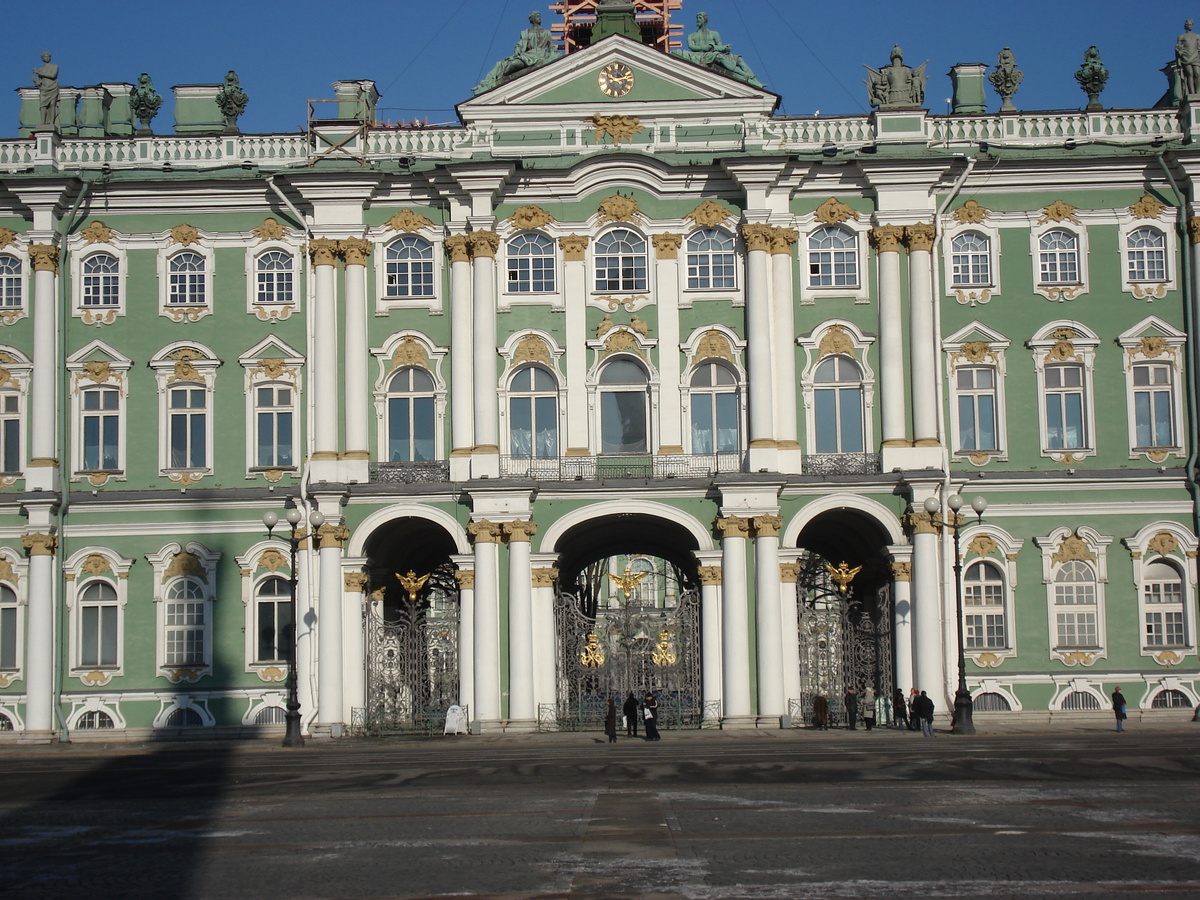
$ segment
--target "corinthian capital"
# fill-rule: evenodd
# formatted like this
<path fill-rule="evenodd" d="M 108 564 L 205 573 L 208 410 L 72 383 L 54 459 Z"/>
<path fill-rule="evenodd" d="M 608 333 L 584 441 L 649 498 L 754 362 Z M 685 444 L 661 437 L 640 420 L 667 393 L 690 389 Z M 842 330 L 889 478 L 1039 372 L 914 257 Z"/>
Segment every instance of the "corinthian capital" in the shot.
<path fill-rule="evenodd" d="M 499 243 L 499 236 L 497 232 L 491 231 L 473 231 L 466 235 L 472 258 L 495 258 Z"/>
<path fill-rule="evenodd" d="M 447 237 L 444 241 L 444 245 L 450 259 L 451 263 L 464 262 L 469 262 L 469 256 L 467 244 L 467 237 L 463 234 L 455 234 Z"/>
<path fill-rule="evenodd" d="M 741 234 L 746 247 L 747 251 L 770 251 L 771 245 L 773 228 L 767 224 L 750 223 L 741 226 Z"/>
<path fill-rule="evenodd" d="M 351 265 L 366 266 L 372 247 L 370 242 L 361 238 L 349 238 L 339 241 L 339 247 L 347 266 Z"/>
<path fill-rule="evenodd" d="M 57 275 L 60 252 L 58 247 L 50 244 L 34 244 L 29 246 L 29 254 L 35 271 L 49 271 Z"/>
<path fill-rule="evenodd" d="M 901 241 L 904 235 L 904 230 L 901 226 L 893 225 L 880 225 L 872 228 L 870 234 L 871 241 L 878 253 L 891 252 L 899 252 Z"/>
<path fill-rule="evenodd" d="M 474 522 L 467 523 L 466 530 L 476 543 L 500 543 L 502 539 L 501 526 L 497 524 L 484 519 Z"/>
<path fill-rule="evenodd" d="M 42 533 L 31 533 L 22 536 L 22 544 L 31 556 L 53 556 L 57 550 L 58 540 L 57 535 Z"/>
<path fill-rule="evenodd" d="M 751 528 L 751 519 L 743 517 L 730 516 L 732 517 L 718 517 L 715 524 L 722 538 L 739 537 L 745 538 L 749 536 Z"/>
<path fill-rule="evenodd" d="M 755 531 L 756 537 L 777 537 L 782 526 L 783 522 L 782 517 L 777 515 L 763 515 L 754 517 L 750 520 Z"/>
<path fill-rule="evenodd" d="M 339 248 L 338 241 L 324 238 L 317 238 L 309 241 L 308 250 L 313 267 L 336 265 Z"/>
<path fill-rule="evenodd" d="M 503 523 L 503 531 L 509 542 L 530 542 L 537 529 L 537 523 L 531 520 L 518 520 Z"/>
<path fill-rule="evenodd" d="M 344 525 L 338 525 L 326 523 L 317 530 L 318 549 L 341 548 L 349 537 L 349 529 Z"/>
<path fill-rule="evenodd" d="M 917 223 L 904 227 L 904 239 L 909 252 L 922 251 L 930 251 L 936 234 L 934 226 L 928 223 Z"/>

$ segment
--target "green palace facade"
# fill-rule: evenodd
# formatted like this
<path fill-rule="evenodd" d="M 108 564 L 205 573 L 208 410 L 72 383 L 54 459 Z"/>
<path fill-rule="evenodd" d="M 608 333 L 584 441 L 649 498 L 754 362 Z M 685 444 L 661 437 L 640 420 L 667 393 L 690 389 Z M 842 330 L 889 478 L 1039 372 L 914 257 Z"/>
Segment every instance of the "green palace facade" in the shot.
<path fill-rule="evenodd" d="M 0 141 L 0 740 L 281 734 L 293 671 L 305 736 L 440 730 L 448 706 L 461 705 L 475 731 L 592 728 L 607 697 L 655 691 L 664 727 L 803 727 L 816 697 L 873 687 L 886 721 L 893 690 L 926 689 L 943 717 L 952 708 L 961 658 L 976 717 L 1104 717 L 1119 684 L 1134 716 L 1185 715 L 1200 702 L 1197 650 L 1196 313 L 1200 107 L 1186 32 L 1157 106 L 1103 109 L 1098 58 L 1079 71 L 1092 102 L 1085 111 L 988 111 L 1012 100 L 1020 74 L 1011 57 L 952 69 L 950 114 L 924 109 L 925 68 L 906 67 L 899 47 L 869 79 L 870 115 L 781 118 L 774 96 L 703 21 L 686 38 L 666 19 L 674 3 L 573 4 L 550 31 L 534 21 L 446 128 L 378 125 L 374 82 L 344 81 L 302 134 L 241 134 L 238 80 L 174 88 L 174 134 L 153 135 L 147 85 L 60 86 L 48 58 L 41 87 L 21 88 L 20 136 Z"/>

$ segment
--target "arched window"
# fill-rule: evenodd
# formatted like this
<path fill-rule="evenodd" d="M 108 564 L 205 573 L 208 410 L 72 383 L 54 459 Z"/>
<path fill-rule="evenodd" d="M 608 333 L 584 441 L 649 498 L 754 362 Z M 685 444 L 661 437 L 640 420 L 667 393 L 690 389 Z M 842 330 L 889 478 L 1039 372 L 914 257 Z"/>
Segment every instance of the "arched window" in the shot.
<path fill-rule="evenodd" d="M 1173 410 L 1174 404 L 1173 365 L 1169 363 L 1149 362 L 1136 364 L 1132 367 L 1135 437 L 1135 448 L 1175 447 Z"/>
<path fill-rule="evenodd" d="M 119 265 L 116 257 L 110 253 L 94 253 L 82 261 L 82 286 L 83 290 L 82 303 L 83 307 L 107 307 L 120 305 Z"/>
<path fill-rule="evenodd" d="M 261 254 L 255 259 L 256 281 L 256 302 L 263 304 L 293 304 L 293 255 L 274 248 Z"/>
<path fill-rule="evenodd" d="M 164 722 L 163 728 L 177 728 L 200 727 L 204 724 L 200 715 L 196 710 L 189 708 L 178 708 L 171 711 Z"/>
<path fill-rule="evenodd" d="M 518 370 L 512 377 L 509 387 L 509 407 L 510 453 L 515 457 L 557 458 L 558 454 L 558 399 L 557 382 L 552 374 L 540 366 L 530 365 Z"/>
<path fill-rule="evenodd" d="M 595 261 L 596 268 L 595 291 L 647 291 L 647 256 L 646 241 L 639 235 L 627 229 L 616 229 L 603 235 L 596 240 Z"/>
<path fill-rule="evenodd" d="M 80 594 L 79 609 L 79 667 L 114 667 L 118 665 L 118 627 L 119 607 L 117 593 L 114 587 L 106 581 L 95 580 L 86 585 Z"/>
<path fill-rule="evenodd" d="M 1145 623 L 1145 647 L 1150 648 L 1159 648 L 1187 646 L 1187 640 L 1184 605 L 1184 584 L 1181 572 L 1174 565 L 1158 558 L 1144 566 L 1142 579 Z"/>
<path fill-rule="evenodd" d="M 813 375 L 816 449 L 817 454 L 834 453 L 864 453 L 864 415 L 862 371 L 856 362 L 844 356 L 829 356 L 818 365 Z"/>
<path fill-rule="evenodd" d="M 1052 450 L 1079 449 L 1087 447 L 1086 418 L 1086 401 L 1085 366 L 1077 364 L 1047 364 L 1044 371 L 1047 448 Z"/>
<path fill-rule="evenodd" d="M 0 670 L 16 670 L 18 660 L 18 602 L 16 594 L 8 585 L 0 585 Z"/>
<path fill-rule="evenodd" d="M 393 462 L 429 461 L 435 459 L 435 403 L 433 378 L 425 369 L 417 367 L 405 367 L 396 372 L 389 382 L 387 401 L 387 460 Z"/>
<path fill-rule="evenodd" d="M 1129 233 L 1127 237 L 1127 273 L 1129 281 L 1144 282 L 1167 282 L 1166 251 L 1166 241 L 1164 233 L 1152 227 L 1141 227 Z"/>
<path fill-rule="evenodd" d="M 1098 699 L 1090 693 L 1082 691 L 1072 691 L 1063 698 L 1060 709 L 1067 711 L 1098 710 L 1102 708 Z"/>
<path fill-rule="evenodd" d="M 973 698 L 973 706 L 974 712 L 998 712 L 1011 711 L 1011 706 L 1007 698 L 1001 694 L 993 692 L 985 692 L 978 695 Z"/>
<path fill-rule="evenodd" d="M 726 232 L 715 229 L 701 229 L 688 236 L 686 245 L 687 259 L 687 288 L 692 289 L 733 289 L 736 285 L 736 263 L 734 238 Z"/>
<path fill-rule="evenodd" d="M 259 583 L 255 593 L 257 641 L 255 663 L 286 663 L 290 656 L 290 644 L 292 640 L 290 586 L 286 579 L 274 575 Z"/>
<path fill-rule="evenodd" d="M 1174 689 L 1164 689 L 1156 694 L 1151 703 L 1151 708 L 1191 708 L 1191 703 L 1187 695 L 1181 691 Z"/>
<path fill-rule="evenodd" d="M 19 308 L 22 304 L 22 269 L 20 259 L 15 256 L 7 254 L 0 254 L 0 308 Z"/>
<path fill-rule="evenodd" d="M 649 448 L 648 429 L 648 376 L 642 366 L 632 360 L 618 358 L 606 364 L 600 375 L 600 433 L 602 453 L 622 453 L 647 452 Z"/>
<path fill-rule="evenodd" d="M 955 371 L 958 420 L 959 451 L 990 451 L 998 449 L 997 407 L 997 368 L 990 366 L 962 366 Z"/>
<path fill-rule="evenodd" d="M 730 368 L 720 363 L 709 361 L 697 366 L 691 378 L 690 404 L 691 408 L 691 450 L 693 454 L 734 454 L 740 451 L 740 422 L 737 378 Z"/>
<path fill-rule="evenodd" d="M 963 574 L 964 631 L 965 645 L 968 649 L 1004 649 L 1008 646 L 1005 610 L 1005 581 L 1001 570 L 991 562 L 980 560 L 967 567 Z"/>
<path fill-rule="evenodd" d="M 206 267 L 205 257 L 195 251 L 183 251 L 171 257 L 168 262 L 169 284 L 169 294 L 168 305 L 201 305 L 206 303 L 207 296 Z"/>
<path fill-rule="evenodd" d="M 1070 560 L 1062 564 L 1055 577 L 1054 592 L 1057 649 L 1095 648 L 1100 647 L 1097 620 L 1097 586 L 1095 572 L 1087 562 L 1080 560 Z"/>
<path fill-rule="evenodd" d="M 547 236 L 534 232 L 522 232 L 507 242 L 508 277 L 507 288 L 508 292 L 527 293 L 553 292 L 555 288 L 555 265 L 554 244 Z"/>
<path fill-rule="evenodd" d="M 110 715 L 103 711 L 93 710 L 83 713 L 79 718 L 74 727 L 78 730 L 109 729 L 114 729 L 114 723 Z"/>
<path fill-rule="evenodd" d="M 1064 230 L 1052 230 L 1039 237 L 1039 284 L 1080 284 L 1080 276 L 1078 242 L 1076 235 Z"/>
<path fill-rule="evenodd" d="M 825 225 L 810 234 L 808 241 L 809 286 L 814 288 L 844 286 L 849 287 L 858 286 L 858 238 L 855 233 L 842 227 Z"/>
<path fill-rule="evenodd" d="M 254 720 L 254 725 L 282 725 L 286 723 L 286 712 L 282 707 L 274 706 L 266 706 L 259 709 Z"/>
<path fill-rule="evenodd" d="M 965 232 L 954 237 L 951 242 L 952 282 L 954 286 L 974 286 L 991 284 L 990 240 L 987 236 L 977 232 Z"/>
<path fill-rule="evenodd" d="M 200 585 L 190 578 L 178 578 L 169 585 L 166 592 L 164 613 L 165 635 L 165 652 L 164 665 L 169 666 L 198 666 L 206 664 L 206 602 Z"/>
<path fill-rule="evenodd" d="M 385 272 L 385 294 L 390 298 L 434 297 L 433 248 L 429 242 L 415 235 L 406 235 L 391 242 L 386 249 Z"/>

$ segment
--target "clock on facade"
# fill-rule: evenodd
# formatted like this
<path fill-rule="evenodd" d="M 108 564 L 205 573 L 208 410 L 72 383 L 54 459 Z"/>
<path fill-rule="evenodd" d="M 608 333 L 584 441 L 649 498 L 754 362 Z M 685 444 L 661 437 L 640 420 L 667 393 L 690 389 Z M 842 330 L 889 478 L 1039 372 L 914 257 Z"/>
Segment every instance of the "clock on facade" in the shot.
<path fill-rule="evenodd" d="M 634 73 L 626 64 L 618 62 L 612 62 L 603 67 L 600 71 L 598 77 L 599 88 L 606 95 L 612 97 L 622 97 L 628 94 L 632 88 L 634 81 Z"/>

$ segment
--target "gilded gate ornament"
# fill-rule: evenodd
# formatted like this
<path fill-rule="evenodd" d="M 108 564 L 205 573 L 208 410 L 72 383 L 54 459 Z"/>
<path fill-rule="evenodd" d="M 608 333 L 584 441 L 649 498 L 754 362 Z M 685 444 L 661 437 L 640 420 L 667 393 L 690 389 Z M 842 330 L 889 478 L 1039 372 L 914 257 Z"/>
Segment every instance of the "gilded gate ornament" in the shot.
<path fill-rule="evenodd" d="M 627 564 L 622 575 L 614 575 L 609 573 L 607 577 L 616 583 L 621 589 L 626 600 L 630 599 L 633 588 L 637 587 L 646 576 L 651 573 L 645 571 L 633 574 Z"/>
<path fill-rule="evenodd" d="M 826 563 L 825 568 L 834 582 L 837 586 L 839 593 L 846 594 L 850 584 L 854 578 L 862 569 L 861 565 L 851 569 L 844 560 L 836 567 Z"/>
<path fill-rule="evenodd" d="M 403 574 L 399 573 L 395 573 L 396 577 L 408 595 L 409 602 L 414 604 L 417 600 L 417 594 L 423 587 L 430 577 L 432 573 L 428 573 L 422 576 L 417 576 L 414 570 L 410 569 L 407 573 Z"/>
<path fill-rule="evenodd" d="M 674 665 L 677 660 L 677 655 L 674 650 L 670 641 L 670 631 L 665 629 L 659 632 L 659 640 L 653 653 L 651 658 L 652 662 L 655 666 L 664 667 Z"/>
<path fill-rule="evenodd" d="M 597 636 L 595 632 L 588 632 L 585 646 L 580 656 L 580 661 L 582 665 L 590 668 L 598 668 L 604 665 L 605 661 L 605 656 L 603 651 L 599 644 Z"/>

